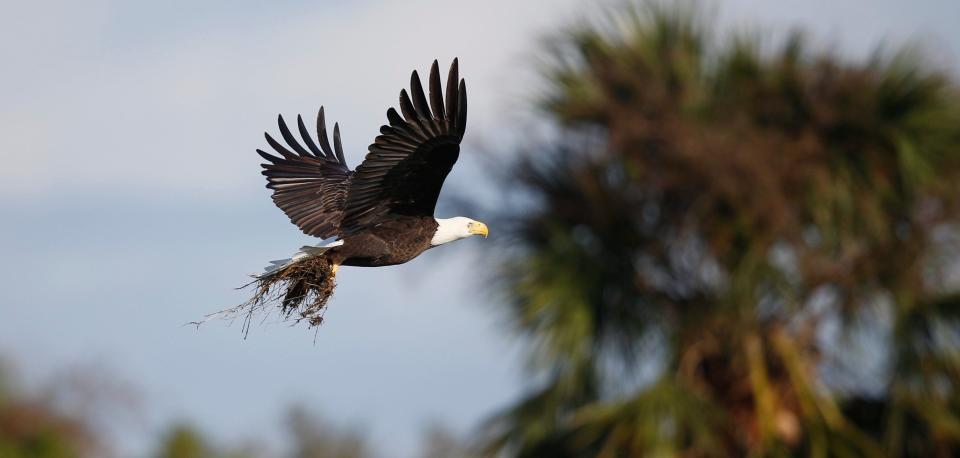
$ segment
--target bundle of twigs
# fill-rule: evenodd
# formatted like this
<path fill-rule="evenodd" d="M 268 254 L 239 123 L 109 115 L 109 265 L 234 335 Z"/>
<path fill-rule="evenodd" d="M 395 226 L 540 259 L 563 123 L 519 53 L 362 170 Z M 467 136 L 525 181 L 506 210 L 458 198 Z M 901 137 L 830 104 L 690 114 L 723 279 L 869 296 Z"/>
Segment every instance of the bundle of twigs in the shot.
<path fill-rule="evenodd" d="M 229 318 L 244 317 L 243 333 L 248 334 L 253 317 L 263 311 L 265 319 L 273 309 L 278 309 L 283 320 L 292 320 L 297 323 L 305 321 L 312 327 L 322 325 L 327 302 L 336 287 L 332 263 L 325 256 L 313 256 L 298 261 L 290 265 L 261 276 L 241 288 L 254 287 L 255 291 L 251 298 L 238 306 L 208 316 L 203 321 L 192 323 L 198 325 L 214 318 Z"/>

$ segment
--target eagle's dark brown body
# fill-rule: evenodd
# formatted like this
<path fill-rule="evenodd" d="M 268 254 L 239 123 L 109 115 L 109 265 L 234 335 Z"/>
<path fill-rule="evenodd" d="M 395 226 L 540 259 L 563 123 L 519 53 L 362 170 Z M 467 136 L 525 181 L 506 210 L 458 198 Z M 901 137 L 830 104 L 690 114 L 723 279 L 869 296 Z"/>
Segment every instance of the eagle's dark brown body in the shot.
<path fill-rule="evenodd" d="M 344 237 L 342 245 L 330 249 L 327 254 L 334 264 L 348 266 L 375 267 L 401 264 L 409 261 L 430 248 L 430 242 L 438 226 L 434 217 L 420 217 L 396 216 L 386 220 L 363 232 Z"/>

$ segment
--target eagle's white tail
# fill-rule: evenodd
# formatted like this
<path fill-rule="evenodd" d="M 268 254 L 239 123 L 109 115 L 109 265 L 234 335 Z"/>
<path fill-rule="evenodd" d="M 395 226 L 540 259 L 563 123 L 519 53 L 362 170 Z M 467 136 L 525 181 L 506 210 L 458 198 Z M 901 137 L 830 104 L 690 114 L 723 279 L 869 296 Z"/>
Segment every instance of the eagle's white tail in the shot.
<path fill-rule="evenodd" d="M 311 246 L 307 245 L 303 246 L 290 258 L 270 261 L 270 265 L 265 268 L 263 273 L 255 276 L 258 279 L 263 279 L 268 277 L 279 271 L 300 261 L 306 259 L 322 254 L 331 248 L 343 245 L 343 240 L 336 240 L 336 241 L 321 245 Z"/>

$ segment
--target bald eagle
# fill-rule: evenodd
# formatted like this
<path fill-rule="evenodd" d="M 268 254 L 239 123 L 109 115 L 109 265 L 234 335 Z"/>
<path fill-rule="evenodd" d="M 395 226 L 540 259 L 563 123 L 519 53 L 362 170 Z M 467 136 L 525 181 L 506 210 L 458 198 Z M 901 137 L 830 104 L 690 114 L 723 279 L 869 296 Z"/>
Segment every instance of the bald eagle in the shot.
<path fill-rule="evenodd" d="M 458 60 L 454 59 L 447 75 L 445 94 L 442 90 L 437 60 L 432 63 L 426 94 L 417 72 L 412 72 L 409 92 L 400 90 L 399 112 L 393 108 L 386 110 L 387 124 L 383 125 L 361 164 L 354 170 L 349 169 L 343 151 L 338 123 L 334 125 L 332 148 L 327 133 L 323 106 L 319 110 L 316 127 L 317 143 L 311 136 L 301 116 L 297 116 L 297 126 L 302 142 L 297 139 L 282 117 L 278 117 L 279 130 L 285 145 L 266 133 L 266 141 L 275 153 L 256 150 L 267 162 L 262 165 L 274 203 L 306 234 L 323 239 L 336 238 L 330 243 L 302 247 L 292 258 L 275 261 L 257 277 L 259 302 L 266 301 L 269 292 L 279 290 L 276 300 L 282 295 L 281 309 L 289 315 L 295 311 L 315 325 L 323 318 L 318 316 L 333 289 L 333 279 L 340 266 L 378 267 L 406 263 L 431 248 L 474 235 L 488 236 L 488 228 L 484 223 L 465 217 L 435 218 L 434 211 L 444 180 L 457 160 L 467 121 L 467 98 L 465 81 L 458 76 Z"/>

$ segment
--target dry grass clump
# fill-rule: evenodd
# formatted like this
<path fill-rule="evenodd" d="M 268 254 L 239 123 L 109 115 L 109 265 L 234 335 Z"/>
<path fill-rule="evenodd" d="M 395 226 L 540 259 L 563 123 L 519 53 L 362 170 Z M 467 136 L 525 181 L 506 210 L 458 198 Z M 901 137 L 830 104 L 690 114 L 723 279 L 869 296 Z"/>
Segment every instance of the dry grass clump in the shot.
<path fill-rule="evenodd" d="M 313 256 L 302 260 L 272 273 L 261 276 L 240 288 L 255 287 L 255 292 L 249 300 L 235 307 L 207 316 L 203 321 L 191 323 L 198 325 L 214 318 L 235 318 L 242 315 L 244 320 L 243 330 L 245 335 L 249 332 L 250 324 L 254 316 L 260 312 L 264 312 L 264 320 L 274 309 L 278 309 L 282 318 L 296 322 L 306 321 L 311 328 L 322 324 L 327 303 L 335 288 L 335 276 L 332 263 L 325 256 Z"/>

